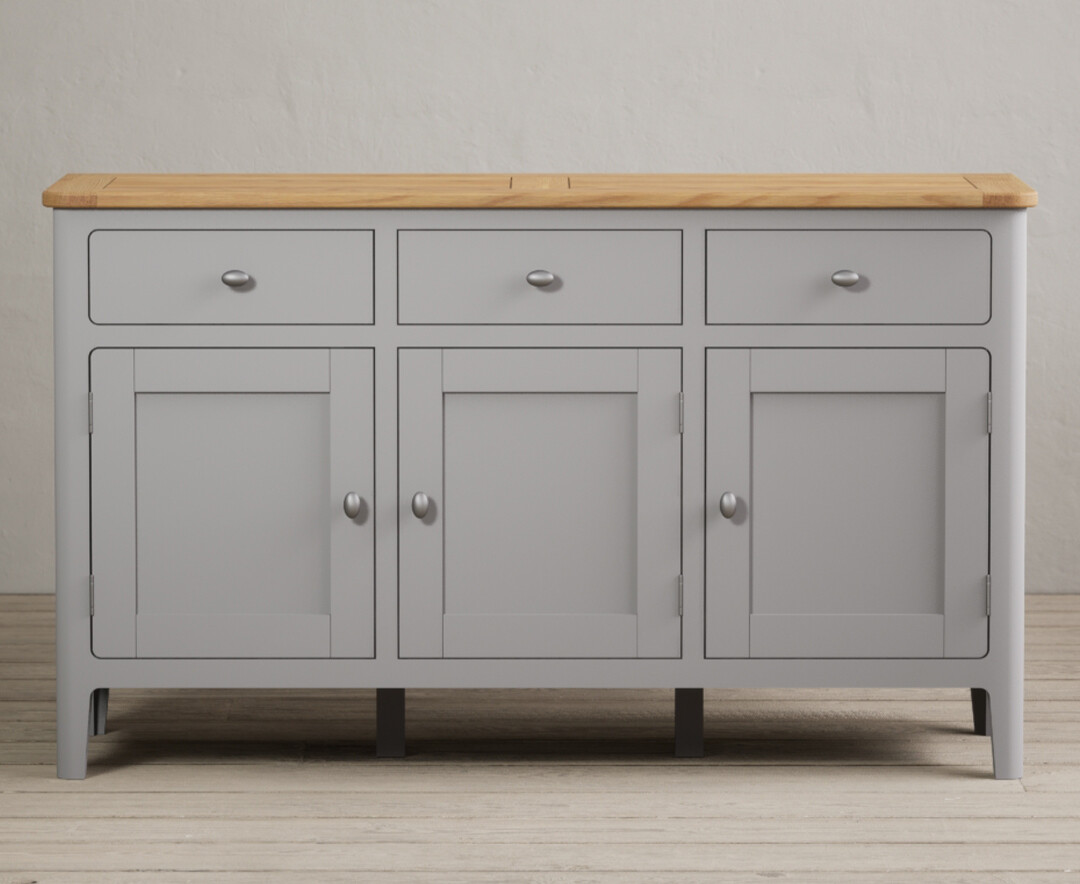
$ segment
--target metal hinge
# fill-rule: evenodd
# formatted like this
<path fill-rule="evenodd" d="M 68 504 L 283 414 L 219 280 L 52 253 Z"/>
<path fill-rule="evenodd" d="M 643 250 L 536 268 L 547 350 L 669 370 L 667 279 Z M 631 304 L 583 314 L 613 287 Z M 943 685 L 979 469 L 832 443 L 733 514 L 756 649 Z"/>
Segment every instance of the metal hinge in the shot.
<path fill-rule="evenodd" d="M 991 614 L 991 575 L 987 573 L 985 583 L 986 609 L 986 616 L 989 618 Z"/>
<path fill-rule="evenodd" d="M 683 435 L 684 431 L 685 405 L 685 397 L 684 392 L 679 392 L 679 433 Z"/>
<path fill-rule="evenodd" d="M 89 577 L 89 602 L 90 616 L 93 617 L 95 613 L 95 579 L 92 573 Z"/>
<path fill-rule="evenodd" d="M 678 613 L 680 617 L 683 616 L 684 604 L 684 579 L 681 573 L 678 578 Z"/>
<path fill-rule="evenodd" d="M 88 433 L 93 434 L 93 393 L 88 391 Z"/>
<path fill-rule="evenodd" d="M 992 392 L 987 392 L 987 433 L 989 436 L 992 432 Z"/>

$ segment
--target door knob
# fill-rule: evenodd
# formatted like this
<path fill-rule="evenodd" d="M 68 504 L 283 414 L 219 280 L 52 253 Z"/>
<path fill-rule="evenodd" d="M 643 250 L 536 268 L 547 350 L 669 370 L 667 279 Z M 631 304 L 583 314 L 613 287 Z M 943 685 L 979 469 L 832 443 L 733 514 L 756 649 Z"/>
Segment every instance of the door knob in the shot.
<path fill-rule="evenodd" d="M 240 270 L 229 270 L 222 274 L 221 281 L 226 285 L 230 287 L 237 288 L 244 286 L 250 282 L 251 278 L 249 274 Z"/>
<path fill-rule="evenodd" d="M 842 287 L 850 287 L 859 282 L 860 276 L 857 272 L 850 270 L 839 270 L 832 274 L 831 281 L 836 285 Z"/>
<path fill-rule="evenodd" d="M 413 497 L 411 503 L 411 508 L 415 517 L 422 520 L 427 516 L 430 506 L 430 499 L 424 492 L 417 492 Z"/>
<path fill-rule="evenodd" d="M 735 494 L 731 492 L 725 492 L 720 499 L 719 507 L 721 515 L 727 519 L 731 519 L 735 514 L 737 506 L 737 498 Z"/>
<path fill-rule="evenodd" d="M 555 275 L 547 270 L 538 269 L 530 272 L 526 275 L 526 281 L 531 285 L 535 287 L 546 287 L 555 281 Z"/>
<path fill-rule="evenodd" d="M 360 513 L 363 501 L 357 493 L 353 492 L 349 492 L 344 499 L 343 507 L 346 515 L 349 519 L 355 519 Z"/>

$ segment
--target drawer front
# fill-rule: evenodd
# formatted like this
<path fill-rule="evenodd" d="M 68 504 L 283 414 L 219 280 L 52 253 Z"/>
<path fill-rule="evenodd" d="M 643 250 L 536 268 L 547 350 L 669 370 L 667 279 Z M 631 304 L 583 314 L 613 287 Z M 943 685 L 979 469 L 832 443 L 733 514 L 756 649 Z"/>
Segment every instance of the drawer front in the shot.
<path fill-rule="evenodd" d="M 399 323 L 408 324 L 680 324 L 682 309 L 682 232 L 677 230 L 401 230 L 398 236 L 399 290 Z M 550 282 L 543 276 L 532 271 L 546 271 L 552 278 Z"/>
<path fill-rule="evenodd" d="M 984 230 L 714 230 L 707 232 L 707 322 L 717 324 L 982 324 L 990 319 L 991 236 Z M 853 285 L 839 285 L 852 279 L 833 275 L 846 270 L 859 274 Z"/>
<path fill-rule="evenodd" d="M 98 324 L 371 324 L 373 320 L 373 231 L 363 230 L 97 230 L 89 238 L 90 266 L 90 319 Z M 230 269 L 245 272 L 251 281 L 235 287 L 226 284 L 222 277 Z"/>

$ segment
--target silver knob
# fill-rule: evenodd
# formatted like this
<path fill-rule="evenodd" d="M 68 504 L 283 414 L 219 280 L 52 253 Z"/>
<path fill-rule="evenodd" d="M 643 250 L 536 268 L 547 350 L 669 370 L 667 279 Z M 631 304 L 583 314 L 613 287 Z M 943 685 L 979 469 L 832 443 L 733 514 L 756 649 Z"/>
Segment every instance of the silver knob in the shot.
<path fill-rule="evenodd" d="M 526 276 L 526 281 L 531 285 L 535 287 L 545 287 L 553 283 L 556 278 L 554 274 L 546 270 L 539 269 L 529 272 Z"/>
<path fill-rule="evenodd" d="M 430 499 L 424 492 L 417 492 L 413 497 L 411 503 L 411 508 L 415 517 L 422 520 L 427 516 L 430 506 Z"/>
<path fill-rule="evenodd" d="M 735 514 L 737 506 L 737 498 L 735 494 L 731 492 L 725 492 L 720 499 L 719 507 L 721 515 L 727 519 L 731 519 Z"/>
<path fill-rule="evenodd" d="M 354 519 L 360 514 L 362 503 L 361 497 L 356 492 L 349 492 L 344 499 L 343 507 L 346 515 L 349 519 Z"/>
<path fill-rule="evenodd" d="M 850 270 L 839 270 L 832 274 L 831 279 L 832 283 L 841 287 L 850 287 L 859 282 L 860 276 L 857 272 Z"/>
<path fill-rule="evenodd" d="M 235 288 L 241 287 L 248 284 L 251 280 L 250 274 L 240 270 L 229 270 L 221 275 L 221 281 L 226 285 Z"/>

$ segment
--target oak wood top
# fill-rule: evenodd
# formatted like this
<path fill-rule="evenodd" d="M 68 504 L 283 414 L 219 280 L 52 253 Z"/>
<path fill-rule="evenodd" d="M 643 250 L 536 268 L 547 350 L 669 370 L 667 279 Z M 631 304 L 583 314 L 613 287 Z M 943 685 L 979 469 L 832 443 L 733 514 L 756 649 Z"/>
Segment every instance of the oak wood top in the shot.
<path fill-rule="evenodd" d="M 1012 174 L 771 174 L 767 175 L 655 174 L 627 175 L 589 174 L 356 175 L 344 174 L 68 174 L 43 192 L 43 205 L 55 208 L 618 208 L 1025 208 L 1037 205 L 1037 193 Z"/>

